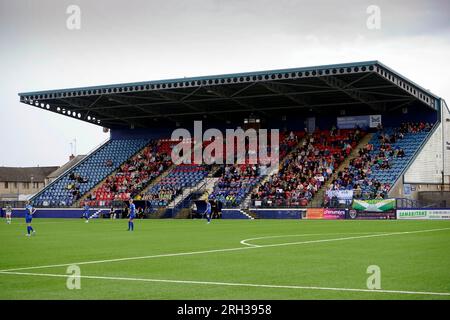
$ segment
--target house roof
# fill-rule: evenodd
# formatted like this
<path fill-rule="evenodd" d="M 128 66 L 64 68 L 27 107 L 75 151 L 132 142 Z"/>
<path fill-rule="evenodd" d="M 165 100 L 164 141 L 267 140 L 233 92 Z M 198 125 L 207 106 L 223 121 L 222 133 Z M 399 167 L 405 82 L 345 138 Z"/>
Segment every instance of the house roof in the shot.
<path fill-rule="evenodd" d="M 5 182 L 44 182 L 46 177 L 60 167 L 54 166 L 49 167 L 0 167 L 0 181 Z"/>

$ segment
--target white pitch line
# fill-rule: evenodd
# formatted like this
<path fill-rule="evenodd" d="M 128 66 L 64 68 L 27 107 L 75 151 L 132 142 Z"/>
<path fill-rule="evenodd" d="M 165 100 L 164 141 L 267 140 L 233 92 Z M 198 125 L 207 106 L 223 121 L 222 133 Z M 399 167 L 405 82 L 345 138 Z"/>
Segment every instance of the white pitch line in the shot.
<path fill-rule="evenodd" d="M 253 238 L 245 239 L 239 242 L 243 245 L 254 247 L 262 247 L 265 245 L 259 245 L 248 243 L 249 241 L 265 239 L 281 238 L 290 237 L 299 237 L 314 236 L 321 235 L 319 236 L 330 235 L 344 235 L 349 234 L 347 235 L 354 234 L 366 235 L 369 234 L 379 234 L 383 233 L 385 234 L 389 232 L 373 232 L 355 233 L 351 232 L 353 233 L 329 233 L 323 234 L 325 233 L 307 234 L 302 234 L 286 235 L 282 235 L 268 236 Z"/>
<path fill-rule="evenodd" d="M 328 287 L 307 286 L 287 285 L 258 284 L 248 283 L 219 282 L 211 281 L 180 280 L 162 279 L 135 278 L 129 277 L 117 277 L 97 276 L 81 275 L 77 276 L 56 274 L 38 273 L 12 272 L 8 272 L 0 271 L 0 274 L 16 275 L 49 277 L 68 278 L 69 276 L 79 278 L 103 280 L 125 281 L 146 282 L 153 282 L 170 283 L 183 284 L 206 285 L 229 286 L 252 287 L 263 288 L 288 289 L 311 290 L 338 291 L 356 292 L 377 293 L 399 294 L 418 295 L 450 296 L 450 293 L 446 292 L 437 292 L 415 291 L 393 290 L 371 289 L 346 288 Z"/>
<path fill-rule="evenodd" d="M 81 265 L 96 264 L 112 262 L 118 262 L 134 260 L 138 260 L 155 258 L 170 257 L 183 256 L 201 254 L 220 252 L 235 251 L 249 249 L 252 247 L 235 247 L 237 248 L 218 249 L 202 251 L 184 252 L 178 253 L 164 254 L 143 256 L 122 258 L 111 259 L 80 262 L 69 263 L 50 265 L 27 267 L 10 269 L 0 270 L 0 272 L 5 272 L 25 270 L 39 269 L 48 268 L 60 267 L 64 267 L 72 265 Z"/>
<path fill-rule="evenodd" d="M 441 228 L 439 229 L 434 229 L 398 232 L 378 234 L 373 234 L 360 236 L 315 240 L 306 241 L 264 245 L 258 246 L 250 246 L 240 247 L 221 249 L 217 249 L 201 251 L 186 252 L 166 254 L 153 255 L 133 257 L 121 258 L 102 260 L 69 263 L 50 265 L 17 268 L 0 270 L 0 272 L 6 272 L 39 269 L 47 268 L 64 267 L 72 265 L 81 265 L 96 264 L 112 262 L 121 262 L 125 261 L 149 259 L 156 258 L 171 257 L 213 253 L 245 250 L 262 248 L 283 246 L 304 244 L 328 242 L 348 240 L 396 235 L 411 234 L 446 230 L 450 230 L 450 228 Z"/>
<path fill-rule="evenodd" d="M 35 221 L 33 221 L 33 225 L 53 224 L 62 224 L 62 223 L 66 224 L 68 222 L 64 221 L 53 221 L 41 222 L 39 221 L 35 223 Z M 17 222 L 13 219 L 10 225 L 11 226 L 22 226 L 27 225 L 26 223 L 21 221 L 22 222 Z M 17 217 L 16 219 L 18 219 Z"/>
<path fill-rule="evenodd" d="M 338 241 L 357 239 L 368 238 L 387 236 L 398 235 L 408 234 L 421 233 L 439 231 L 446 230 L 450 230 L 450 228 L 442 228 L 438 229 L 433 229 L 423 230 L 411 231 L 401 232 L 389 233 L 377 234 L 373 234 L 362 236 L 357 236 L 341 238 L 327 239 L 311 240 L 298 242 L 294 242 L 264 245 L 258 246 L 263 248 L 268 247 L 285 246 L 303 244 L 318 243 Z"/>

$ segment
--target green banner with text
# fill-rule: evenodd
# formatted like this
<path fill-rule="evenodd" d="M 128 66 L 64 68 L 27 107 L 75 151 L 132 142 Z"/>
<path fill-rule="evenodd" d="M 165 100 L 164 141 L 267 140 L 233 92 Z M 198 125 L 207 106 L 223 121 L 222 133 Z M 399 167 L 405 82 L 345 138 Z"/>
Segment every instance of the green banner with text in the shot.
<path fill-rule="evenodd" d="M 395 209 L 395 203 L 396 205 L 395 199 L 384 199 L 382 200 L 354 200 L 353 203 L 352 208 L 359 211 L 372 212 L 383 212 Z"/>

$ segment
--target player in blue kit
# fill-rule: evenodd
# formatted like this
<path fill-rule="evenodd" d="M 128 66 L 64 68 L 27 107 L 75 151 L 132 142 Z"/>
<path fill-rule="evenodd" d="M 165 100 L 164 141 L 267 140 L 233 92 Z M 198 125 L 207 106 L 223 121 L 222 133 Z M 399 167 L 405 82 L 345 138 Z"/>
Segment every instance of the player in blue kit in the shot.
<path fill-rule="evenodd" d="M 84 218 L 86 223 L 90 222 L 89 221 L 89 214 L 90 208 L 87 202 L 85 202 L 85 204 L 83 208 L 83 212 L 82 217 Z"/>
<path fill-rule="evenodd" d="M 136 208 L 134 202 L 133 204 L 133 199 L 130 199 L 129 202 L 130 203 L 129 208 L 129 213 L 128 230 L 126 231 L 134 231 L 134 220 L 136 213 Z"/>
<path fill-rule="evenodd" d="M 36 209 L 33 209 L 33 208 L 29 201 L 26 202 L 25 213 L 25 219 L 27 226 L 27 232 L 26 236 L 30 236 L 31 234 L 35 235 L 35 231 L 31 226 L 33 215 L 36 211 Z"/>
<path fill-rule="evenodd" d="M 211 221 L 211 217 L 212 209 L 210 201 L 207 200 L 206 203 L 206 207 L 205 214 L 208 221 L 207 223 L 209 224 Z"/>

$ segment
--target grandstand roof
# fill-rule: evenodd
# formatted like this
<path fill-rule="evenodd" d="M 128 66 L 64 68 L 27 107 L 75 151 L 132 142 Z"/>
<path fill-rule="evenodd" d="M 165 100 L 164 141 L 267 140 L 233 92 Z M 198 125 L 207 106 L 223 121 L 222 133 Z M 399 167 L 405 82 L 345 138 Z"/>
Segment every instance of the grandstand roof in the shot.
<path fill-rule="evenodd" d="M 404 106 L 417 105 L 438 110 L 440 98 L 381 63 L 376 61 L 353 63 L 219 75 L 141 82 L 23 93 L 19 93 L 21 102 L 29 105 L 108 128 L 125 127 L 131 128 L 150 127 L 166 124 L 173 125 L 177 123 L 208 117 L 223 121 L 235 121 L 252 115 L 269 119 L 275 116 L 293 113 L 298 114 L 314 112 L 329 114 L 344 109 L 349 113 L 365 110 L 372 112 L 383 112 L 397 109 Z"/>

